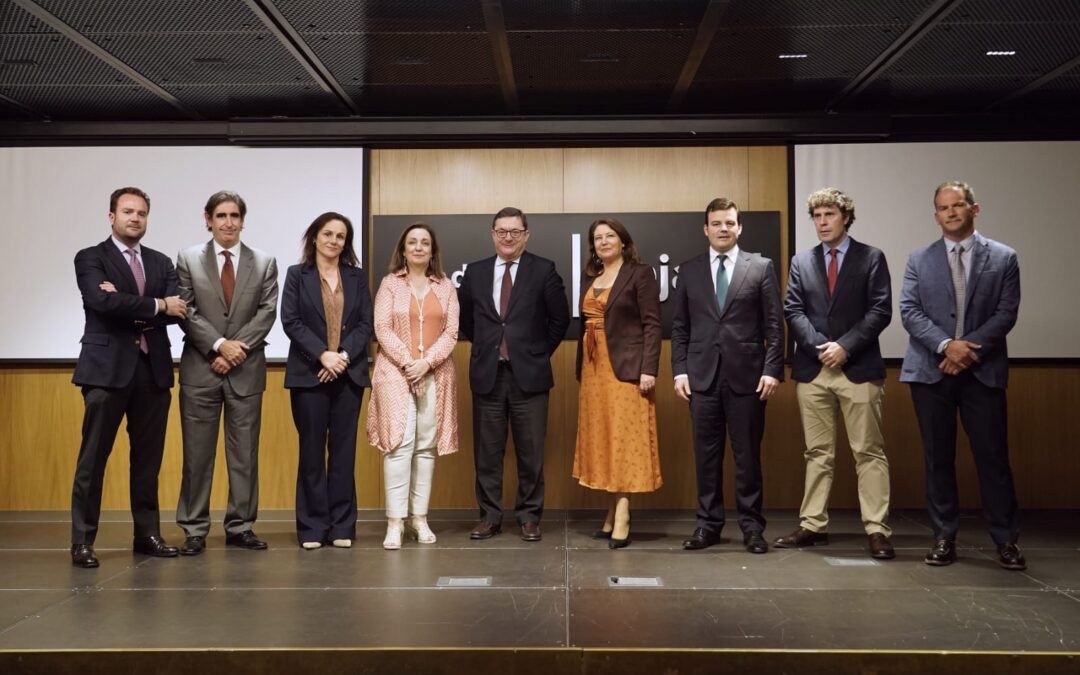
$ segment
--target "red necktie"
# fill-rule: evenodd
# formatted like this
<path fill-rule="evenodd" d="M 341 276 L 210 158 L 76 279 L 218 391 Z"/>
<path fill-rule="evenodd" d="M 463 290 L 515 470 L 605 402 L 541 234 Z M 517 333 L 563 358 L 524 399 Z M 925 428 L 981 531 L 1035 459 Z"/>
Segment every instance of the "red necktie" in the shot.
<path fill-rule="evenodd" d="M 500 296 L 500 308 L 499 306 L 500 317 L 505 321 L 508 310 L 513 281 L 511 271 L 514 261 L 506 262 L 502 280 Z M 504 328 L 503 334 L 499 348 L 500 358 L 506 361 L 510 360 L 507 341 Z"/>
<path fill-rule="evenodd" d="M 827 273 L 828 277 L 828 286 L 830 296 L 834 295 L 838 272 L 838 258 L 839 252 L 834 248 L 829 251 L 831 258 L 829 264 Z"/>
<path fill-rule="evenodd" d="M 226 309 L 230 308 L 235 288 L 235 273 L 233 264 L 231 261 L 232 252 L 226 250 L 221 253 L 225 258 L 221 273 L 221 283 L 226 305 Z"/>
<path fill-rule="evenodd" d="M 145 277 L 143 269 L 136 252 L 134 248 L 128 248 L 126 251 L 130 257 L 130 267 L 133 275 L 136 281 L 138 291 L 141 296 L 145 293 Z M 144 353 L 148 353 L 148 347 L 145 333 L 140 332 L 140 350 Z"/>

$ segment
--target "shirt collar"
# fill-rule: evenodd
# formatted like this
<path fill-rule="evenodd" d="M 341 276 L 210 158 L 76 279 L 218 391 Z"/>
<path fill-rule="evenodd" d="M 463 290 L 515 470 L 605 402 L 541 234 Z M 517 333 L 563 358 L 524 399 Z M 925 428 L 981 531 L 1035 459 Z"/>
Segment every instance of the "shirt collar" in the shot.
<path fill-rule="evenodd" d="M 959 242 L 943 237 L 946 245 L 947 253 L 952 253 L 956 246 L 960 244 L 964 245 L 964 251 L 968 252 L 972 250 L 974 241 L 978 231 L 974 231 L 970 236 Z"/>
<path fill-rule="evenodd" d="M 141 244 L 137 243 L 134 247 L 129 247 L 118 239 L 114 235 L 110 237 L 114 244 L 115 244 L 122 254 L 126 254 L 129 248 L 133 248 L 141 258 Z"/>
<path fill-rule="evenodd" d="M 737 243 L 725 253 L 720 253 L 711 247 L 709 248 L 710 254 L 710 266 L 718 257 L 725 256 L 731 258 L 733 262 L 736 261 L 740 250 Z"/>
<path fill-rule="evenodd" d="M 237 259 L 239 256 L 241 243 L 239 242 L 231 248 L 226 248 L 220 245 L 216 240 L 212 240 L 213 246 L 215 250 L 215 256 L 221 256 L 222 252 L 227 250 L 232 254 L 232 258 Z"/>
<path fill-rule="evenodd" d="M 834 248 L 839 252 L 841 256 L 845 256 L 850 246 L 851 240 L 851 236 L 845 236 L 842 242 Z M 828 256 L 830 248 L 826 243 L 822 242 L 821 245 L 824 255 Z"/>

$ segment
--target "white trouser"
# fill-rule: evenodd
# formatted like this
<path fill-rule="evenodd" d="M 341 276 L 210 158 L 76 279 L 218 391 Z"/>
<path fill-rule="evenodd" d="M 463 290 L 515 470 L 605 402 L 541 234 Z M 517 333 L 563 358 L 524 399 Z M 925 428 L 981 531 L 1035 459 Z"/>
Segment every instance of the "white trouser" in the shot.
<path fill-rule="evenodd" d="M 387 518 L 405 518 L 410 515 L 427 516 L 436 454 L 436 439 L 437 425 L 434 376 L 429 373 L 425 378 L 423 393 L 418 396 L 411 396 L 403 442 L 397 449 L 384 455 L 383 466 L 387 511 Z"/>

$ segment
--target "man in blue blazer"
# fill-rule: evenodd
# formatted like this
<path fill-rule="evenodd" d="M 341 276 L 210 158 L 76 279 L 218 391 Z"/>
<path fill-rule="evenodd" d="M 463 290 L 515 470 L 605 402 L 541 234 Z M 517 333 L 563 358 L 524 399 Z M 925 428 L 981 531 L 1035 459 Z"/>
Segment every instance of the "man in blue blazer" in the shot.
<path fill-rule="evenodd" d="M 160 535 L 158 484 L 174 375 L 167 326 L 186 316 L 187 306 L 178 294 L 178 278 L 170 258 L 139 243 L 146 232 L 150 201 L 145 192 L 132 186 L 112 192 L 108 217 L 112 228 L 112 236 L 99 244 L 77 252 L 74 263 L 85 314 L 85 327 L 72 382 L 82 388 L 84 403 L 83 437 L 77 460 L 72 493 L 72 562 L 76 567 L 92 568 L 100 566 L 93 547 L 97 534 L 106 464 L 121 422 L 126 415 L 130 447 L 130 488 L 135 552 L 160 557 L 175 557 L 179 549 L 167 545 Z"/>
<path fill-rule="evenodd" d="M 696 529 L 683 543 L 684 549 L 697 550 L 717 544 L 726 519 L 723 498 L 723 456 L 726 432 L 730 435 L 736 470 L 735 485 L 738 520 L 747 552 L 764 555 L 768 547 L 763 535 L 766 523 L 762 510 L 762 481 L 760 446 L 764 431 L 765 405 L 783 379 L 783 320 L 777 275 L 772 260 L 741 250 L 736 243 L 743 229 L 738 206 L 729 199 L 715 198 L 705 209 L 704 233 L 709 245 L 706 252 L 679 265 L 671 334 L 672 367 L 675 393 L 690 404 L 698 495 Z"/>
<path fill-rule="evenodd" d="M 570 320 L 563 282 L 552 261 L 526 252 L 529 233 L 526 215 L 512 206 L 501 209 L 493 218 L 492 235 L 496 255 L 467 265 L 459 290 L 461 336 L 472 341 L 469 376 L 473 397 L 473 422 L 476 492 L 481 520 L 469 535 L 473 539 L 487 539 L 501 532 L 503 465 L 508 427 L 512 430 L 518 466 L 518 488 L 515 510 L 523 541 L 539 541 L 544 491 L 543 466 L 549 392 L 554 383 L 550 358 L 563 339 Z"/>
<path fill-rule="evenodd" d="M 798 529 L 774 542 L 778 549 L 828 544 L 828 505 L 832 485 L 839 415 L 843 418 L 856 467 L 861 514 L 871 556 L 882 560 L 896 557 L 887 523 L 890 493 L 889 465 L 884 451 L 883 414 L 885 366 L 877 337 L 891 321 L 891 280 L 883 252 L 849 237 L 849 230 L 855 219 L 854 200 L 836 188 L 825 188 L 810 195 L 807 206 L 821 244 L 796 255 L 791 261 L 785 304 L 788 325 L 795 342 L 792 367 L 806 446 L 805 488 Z"/>
<path fill-rule="evenodd" d="M 1008 454 L 1006 389 L 1008 374 L 1007 335 L 1016 322 L 1020 298 L 1019 270 L 1016 251 L 977 232 L 974 224 L 980 208 L 969 185 L 956 180 L 941 184 L 934 193 L 935 217 L 944 237 L 912 253 L 907 264 L 899 306 L 904 327 L 911 336 L 899 380 L 909 383 L 924 445 L 929 509 L 936 541 L 924 560 L 928 565 L 943 566 L 956 561 L 955 539 L 959 526 L 959 502 L 955 470 L 956 419 L 957 411 L 969 439 L 979 478 L 984 518 L 998 551 L 998 564 L 1008 570 L 1025 570 L 1026 563 L 1018 548 L 1017 504 Z"/>

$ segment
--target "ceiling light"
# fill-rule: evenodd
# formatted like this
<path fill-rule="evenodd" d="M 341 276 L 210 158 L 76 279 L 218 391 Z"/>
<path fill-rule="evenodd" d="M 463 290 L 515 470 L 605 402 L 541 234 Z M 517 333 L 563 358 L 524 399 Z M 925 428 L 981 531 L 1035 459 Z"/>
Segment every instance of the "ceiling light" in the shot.
<path fill-rule="evenodd" d="M 986 52 L 986 56 L 1014 56 L 1017 52 L 1014 50 L 992 50 Z"/>
<path fill-rule="evenodd" d="M 783 59 L 804 59 L 808 57 L 808 54 L 804 53 L 795 53 L 791 54 L 781 54 L 777 57 Z"/>

